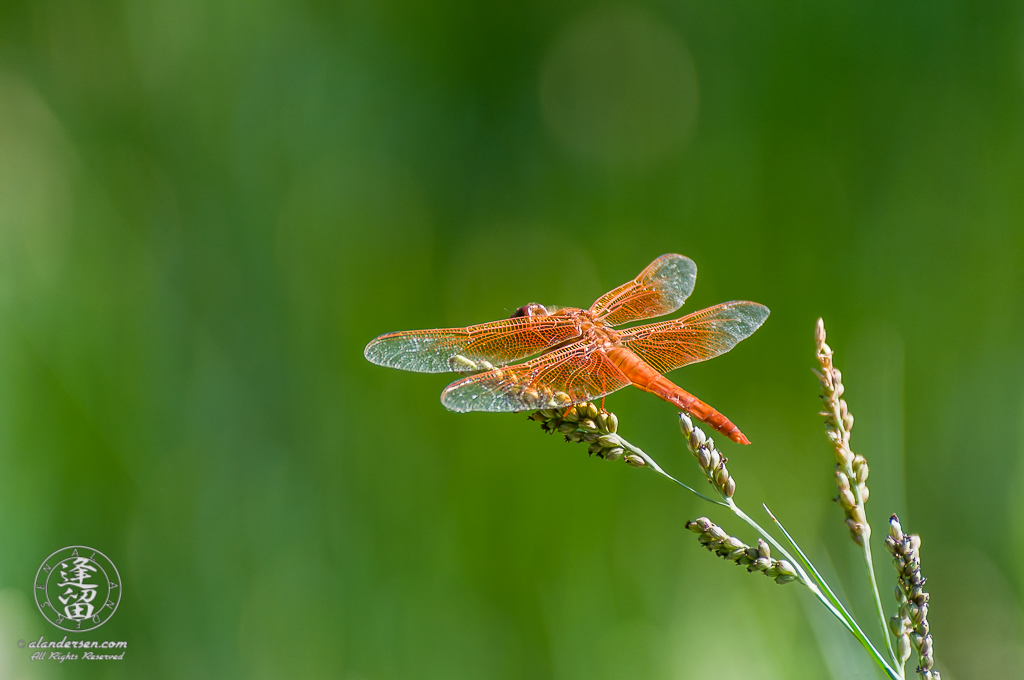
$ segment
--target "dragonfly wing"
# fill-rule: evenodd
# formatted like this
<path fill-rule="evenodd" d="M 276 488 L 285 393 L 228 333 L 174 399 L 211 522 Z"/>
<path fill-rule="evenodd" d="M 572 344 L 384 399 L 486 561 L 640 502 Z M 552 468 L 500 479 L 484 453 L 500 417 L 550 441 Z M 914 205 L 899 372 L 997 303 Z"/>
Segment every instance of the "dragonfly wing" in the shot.
<path fill-rule="evenodd" d="M 685 256 L 674 254 L 666 254 L 655 260 L 633 280 L 614 289 L 597 300 L 589 311 L 605 323 L 613 326 L 632 321 L 653 318 L 674 312 L 681 307 L 694 288 L 697 270 L 694 262 Z"/>
<path fill-rule="evenodd" d="M 578 333 L 572 321 L 564 316 L 536 316 L 511 318 L 462 328 L 405 331 L 382 335 L 370 342 L 364 350 L 365 358 L 375 364 L 405 370 L 426 373 L 457 372 L 474 372 L 526 358 L 550 347 L 574 339 Z"/>
<path fill-rule="evenodd" d="M 759 328 L 769 314 L 768 308 L 757 303 L 741 301 L 734 301 L 713 306 L 674 320 L 632 328 L 620 334 L 620 342 L 661 373 L 666 373 L 679 367 L 713 358 L 728 351 Z"/>
<path fill-rule="evenodd" d="M 580 342 L 549 353 L 523 364 L 496 369 L 461 379 L 448 386 L 442 393 L 441 400 L 445 407 L 456 412 L 479 411 L 506 412 L 567 407 L 609 394 L 630 384 L 629 380 L 611 361 L 603 351 L 592 349 L 589 343 Z"/>

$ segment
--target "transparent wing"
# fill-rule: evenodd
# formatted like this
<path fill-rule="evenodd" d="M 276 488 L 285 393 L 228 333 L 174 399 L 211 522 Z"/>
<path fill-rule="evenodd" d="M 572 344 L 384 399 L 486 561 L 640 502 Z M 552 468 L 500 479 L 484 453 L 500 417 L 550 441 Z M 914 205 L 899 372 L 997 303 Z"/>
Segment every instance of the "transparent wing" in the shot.
<path fill-rule="evenodd" d="M 666 254 L 655 260 L 633 280 L 616 288 L 598 299 L 589 310 L 606 324 L 614 326 L 632 321 L 652 318 L 671 313 L 680 308 L 693 289 L 697 271 L 695 263 L 687 257 L 676 254 Z"/>
<path fill-rule="evenodd" d="M 757 303 L 742 301 L 733 301 L 710 307 L 677 319 L 628 329 L 620 334 L 620 342 L 659 372 L 663 374 L 682 366 L 716 357 L 728 351 L 759 328 L 769 314 L 768 308 Z"/>
<path fill-rule="evenodd" d="M 557 344 L 571 340 L 578 335 L 572 322 L 563 316 L 535 316 L 512 318 L 461 328 L 404 331 L 382 335 L 370 342 L 364 350 L 365 358 L 375 364 L 410 371 L 426 373 L 455 372 L 470 372 L 489 369 L 494 365 L 509 363 L 528 357 Z"/>
<path fill-rule="evenodd" d="M 456 412 L 479 411 L 504 412 L 566 407 L 606 395 L 630 384 L 629 380 L 601 350 L 592 350 L 589 343 L 580 342 L 552 352 L 520 365 L 496 369 L 464 378 L 449 385 L 442 393 L 441 400 L 445 407 Z"/>

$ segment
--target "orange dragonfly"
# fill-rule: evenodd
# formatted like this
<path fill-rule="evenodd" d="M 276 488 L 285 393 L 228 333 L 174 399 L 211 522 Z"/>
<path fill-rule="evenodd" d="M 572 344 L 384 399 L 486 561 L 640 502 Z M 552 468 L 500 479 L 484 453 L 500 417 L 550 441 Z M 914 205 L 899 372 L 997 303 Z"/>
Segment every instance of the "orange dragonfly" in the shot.
<path fill-rule="evenodd" d="M 613 326 L 669 314 L 679 309 L 695 287 L 696 265 L 688 257 L 668 253 L 655 260 L 635 278 L 599 298 L 589 309 L 551 308 L 534 302 L 521 307 L 510 318 L 461 328 L 405 331 L 381 335 L 367 345 L 363 355 L 374 364 L 422 373 L 476 373 L 452 383 L 441 394 L 442 405 L 455 412 L 479 411 L 506 412 L 566 408 L 604 396 L 631 384 L 686 411 L 740 444 L 751 443 L 723 414 L 663 377 L 663 373 L 723 354 L 760 327 L 770 312 L 764 305 L 745 301 L 727 302 L 672 320 L 614 331 Z M 539 353 L 537 358 L 515 365 L 508 365 Z"/>

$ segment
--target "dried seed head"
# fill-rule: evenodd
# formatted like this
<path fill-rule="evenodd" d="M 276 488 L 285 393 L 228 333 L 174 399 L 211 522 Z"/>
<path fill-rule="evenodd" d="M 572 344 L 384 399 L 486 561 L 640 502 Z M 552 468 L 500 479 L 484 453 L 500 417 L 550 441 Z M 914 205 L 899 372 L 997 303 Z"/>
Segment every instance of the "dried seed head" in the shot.
<path fill-rule="evenodd" d="M 780 575 L 783 575 L 795 577 L 798 575 L 792 564 L 786 560 L 779 560 L 776 564 L 776 568 Z"/>
<path fill-rule="evenodd" d="M 723 541 L 723 545 L 731 551 L 740 548 L 746 549 L 746 545 L 736 537 L 729 536 Z"/>
<path fill-rule="evenodd" d="M 624 449 L 621 447 L 613 447 L 613 448 L 604 450 L 602 453 L 602 457 L 606 460 L 611 461 L 616 461 L 620 459 L 624 456 Z"/>
<path fill-rule="evenodd" d="M 723 492 L 726 497 L 731 498 L 734 496 L 736 487 L 734 479 L 730 477 L 726 483 Z"/>
<path fill-rule="evenodd" d="M 725 483 L 729 480 L 729 474 L 727 470 L 724 466 L 720 465 L 715 471 L 714 476 L 714 480 L 715 484 L 719 487 L 724 487 Z"/>
<path fill-rule="evenodd" d="M 617 419 L 614 414 L 606 411 L 591 402 L 587 402 L 564 409 L 543 409 L 527 415 L 529 419 L 541 423 L 541 428 L 549 434 L 560 433 L 568 442 L 588 444 L 588 454 L 606 460 L 613 461 L 625 459 L 627 463 L 635 467 L 644 467 L 645 463 L 640 456 L 626 457 L 622 440 L 615 433 L 617 426 Z"/>
<path fill-rule="evenodd" d="M 707 517 L 700 517 L 695 520 L 689 521 L 685 524 L 686 528 L 698 534 L 706 531 L 713 525 Z"/>
<path fill-rule="evenodd" d="M 686 523 L 686 528 L 698 534 L 698 541 L 721 558 L 746 567 L 748 572 L 760 571 L 780 585 L 801 580 L 794 566 L 785 560 L 777 561 L 771 558 L 767 545 L 760 539 L 757 547 L 748 546 L 739 539 L 728 534 L 704 516 Z"/>
<path fill-rule="evenodd" d="M 713 470 L 718 468 L 721 463 L 721 456 L 719 452 L 715 449 L 711 448 L 708 453 L 709 457 L 709 468 Z"/>
<path fill-rule="evenodd" d="M 897 655 L 902 664 L 905 664 L 911 655 L 911 646 L 909 638 L 905 633 L 897 638 Z"/>
<path fill-rule="evenodd" d="M 886 546 L 892 554 L 898 576 L 895 594 L 899 606 L 898 623 L 890 622 L 890 627 L 897 639 L 898 652 L 904 663 L 909 658 L 911 648 L 917 651 L 919 664 L 916 670 L 924 680 L 940 680 L 940 674 L 933 670 L 934 663 L 933 640 L 929 632 L 930 627 L 927 619 L 929 607 L 929 596 L 923 589 L 924 579 L 920 573 L 920 537 L 914 534 L 905 534 L 897 516 L 893 515 L 890 519 L 889 534 L 886 539 Z"/>
<path fill-rule="evenodd" d="M 894 637 L 900 637 L 906 633 L 906 629 L 904 619 L 900 616 L 893 616 L 888 621 L 889 628 Z"/>
<path fill-rule="evenodd" d="M 729 535 L 720 527 L 716 525 L 711 524 L 709 528 L 705 531 L 710 535 L 717 541 L 724 541 Z"/>
<path fill-rule="evenodd" d="M 711 465 L 711 461 L 710 452 L 706 448 L 698 449 L 697 456 L 699 465 L 703 469 L 713 469 Z"/>
<path fill-rule="evenodd" d="M 723 498 L 731 498 L 735 493 L 736 485 L 726 466 L 726 460 L 716 448 L 713 439 L 705 434 L 701 429 L 694 426 L 692 420 L 687 414 L 680 412 L 679 417 L 680 429 L 684 436 L 688 449 L 695 457 L 701 470 Z"/>
<path fill-rule="evenodd" d="M 868 537 L 869 530 L 867 526 L 854 520 L 855 519 L 847 518 L 846 523 L 850 532 L 851 538 L 854 542 L 863 547 Z"/>
<path fill-rule="evenodd" d="M 839 492 L 837 500 L 842 507 L 852 540 L 863 547 L 870 536 L 871 531 L 863 508 L 870 494 L 866 483 L 869 473 L 867 462 L 862 456 L 854 454 L 849 445 L 854 419 L 843 396 L 845 389 L 842 380 L 842 373 L 834 366 L 832 349 L 825 342 L 826 335 L 823 320 L 819 319 L 815 328 L 815 340 L 820 370 L 814 371 L 819 379 L 827 436 L 834 449 L 836 464 L 836 479 Z"/>

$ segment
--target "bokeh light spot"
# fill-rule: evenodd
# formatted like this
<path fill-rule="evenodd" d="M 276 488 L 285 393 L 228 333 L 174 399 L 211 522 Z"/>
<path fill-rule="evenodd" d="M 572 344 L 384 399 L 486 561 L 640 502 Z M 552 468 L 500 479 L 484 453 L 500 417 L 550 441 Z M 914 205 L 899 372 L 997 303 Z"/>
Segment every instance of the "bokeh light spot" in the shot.
<path fill-rule="evenodd" d="M 681 150 L 692 133 L 698 109 L 698 87 L 696 69 L 683 39 L 674 30 L 643 11 L 631 8 L 604 8 L 577 21 L 561 35 L 545 60 L 540 77 L 540 102 L 546 127 L 561 145 L 575 154 L 610 165 L 645 166 Z"/>

